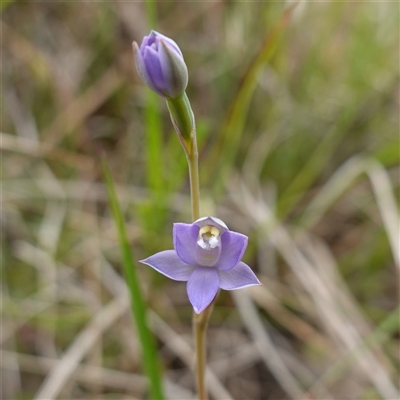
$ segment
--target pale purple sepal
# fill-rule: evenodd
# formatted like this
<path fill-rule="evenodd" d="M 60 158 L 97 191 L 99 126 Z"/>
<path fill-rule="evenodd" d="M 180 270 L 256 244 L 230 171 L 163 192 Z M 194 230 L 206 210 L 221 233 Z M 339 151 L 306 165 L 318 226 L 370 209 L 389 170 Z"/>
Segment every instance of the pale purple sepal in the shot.
<path fill-rule="evenodd" d="M 167 250 L 155 254 L 140 262 L 148 265 L 164 275 L 174 280 L 179 281 L 188 281 L 195 269 L 195 266 L 187 264 L 180 259 L 174 250 Z"/>
<path fill-rule="evenodd" d="M 250 286 L 256 285 L 260 285 L 259 281 L 253 272 L 248 265 L 240 261 L 236 266 L 228 271 L 223 271 L 219 270 L 218 273 L 220 281 L 219 284 L 221 289 L 227 290 L 231 290 L 243 288 Z"/>
<path fill-rule="evenodd" d="M 222 235 L 221 240 L 221 246 L 222 248 L 220 257 L 218 263 L 218 269 L 227 271 L 236 266 L 241 259 L 247 247 L 248 240 L 247 236 L 236 232 L 229 231 Z"/>
<path fill-rule="evenodd" d="M 162 72 L 160 61 L 156 50 L 151 47 L 146 47 L 142 53 L 143 58 L 145 67 L 150 78 L 150 81 L 146 82 L 150 87 L 153 90 L 157 92 L 162 92 L 165 86 L 165 84 Z"/>
<path fill-rule="evenodd" d="M 193 265 L 197 265 L 197 255 L 196 257 L 197 240 L 199 232 L 199 227 L 193 224 L 178 223 L 174 223 L 173 228 L 173 239 L 174 247 L 179 257 L 185 262 Z"/>
<path fill-rule="evenodd" d="M 201 267 L 197 267 L 191 276 L 188 282 L 187 287 L 187 291 L 189 299 L 196 313 L 199 314 L 211 303 L 219 289 L 219 278 L 217 270 L 214 268 Z"/>
<path fill-rule="evenodd" d="M 134 60 L 135 58 L 136 68 L 140 78 L 143 82 L 151 82 L 149 75 L 148 75 L 144 60 L 138 45 L 136 42 L 133 42 Z"/>

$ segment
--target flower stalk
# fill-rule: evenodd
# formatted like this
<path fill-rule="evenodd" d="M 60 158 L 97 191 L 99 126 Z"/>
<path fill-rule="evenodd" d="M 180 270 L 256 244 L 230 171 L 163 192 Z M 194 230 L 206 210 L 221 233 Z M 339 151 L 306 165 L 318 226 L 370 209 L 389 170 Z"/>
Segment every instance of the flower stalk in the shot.
<path fill-rule="evenodd" d="M 206 333 L 209 319 L 215 304 L 218 294 L 218 292 L 214 299 L 211 303 L 203 312 L 199 314 L 193 313 L 193 325 L 195 344 L 196 368 L 195 374 L 196 380 L 196 389 L 198 396 L 198 400 L 207 400 L 208 398 L 206 387 L 205 379 L 206 365 Z"/>
<path fill-rule="evenodd" d="M 166 98 L 166 101 L 173 125 L 184 148 L 186 153 L 190 152 L 190 144 L 196 145 L 196 138 L 195 121 L 194 117 L 189 100 L 185 91 L 183 94 L 177 98 L 174 99 L 170 98 Z"/>
<path fill-rule="evenodd" d="M 188 164 L 191 195 L 192 215 L 193 222 L 194 221 L 200 218 L 200 195 L 199 182 L 198 159 L 198 153 L 195 121 L 188 97 L 185 92 L 181 96 L 175 99 L 166 99 L 172 122 L 179 139 L 186 154 Z"/>
<path fill-rule="evenodd" d="M 189 171 L 190 188 L 191 194 L 191 199 L 192 217 L 193 221 L 199 219 L 200 215 L 200 193 L 199 182 L 198 159 L 198 152 L 197 147 L 196 138 L 195 136 L 191 147 L 190 152 L 187 156 Z"/>
<path fill-rule="evenodd" d="M 198 314 L 193 310 L 193 327 L 195 347 L 195 367 L 196 389 L 199 400 L 208 400 L 205 378 L 206 360 L 206 334 L 208 322 L 216 300 L 218 293 L 217 293 L 212 302 L 204 311 Z M 200 193 L 199 180 L 198 157 L 197 142 L 195 126 L 194 124 L 194 129 L 191 135 L 189 152 L 187 152 L 187 158 L 188 162 L 191 196 L 192 216 L 193 222 L 200 218 Z"/>
<path fill-rule="evenodd" d="M 186 154 L 188 164 L 190 185 L 192 217 L 193 222 L 200 218 L 200 191 L 199 180 L 198 157 L 196 130 L 194 118 L 186 92 L 183 96 L 177 99 L 166 99 L 172 122 Z M 193 327 L 195 350 L 195 369 L 196 389 L 199 400 L 208 400 L 205 378 L 206 360 L 206 334 L 208 322 L 214 306 L 218 292 L 211 303 L 205 310 L 198 314 L 193 310 Z"/>

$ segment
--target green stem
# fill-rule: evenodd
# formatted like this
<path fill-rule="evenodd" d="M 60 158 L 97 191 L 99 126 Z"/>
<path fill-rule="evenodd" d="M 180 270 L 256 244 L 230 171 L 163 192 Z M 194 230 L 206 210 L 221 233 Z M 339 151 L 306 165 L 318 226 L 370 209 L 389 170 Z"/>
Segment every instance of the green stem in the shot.
<path fill-rule="evenodd" d="M 199 400 L 207 400 L 207 392 L 205 382 L 206 354 L 206 332 L 208 321 L 214 304 L 214 300 L 203 312 L 199 314 L 193 313 L 193 325 L 195 346 L 196 362 L 196 370 L 195 374 L 196 378 L 196 387 Z M 200 218 L 200 198 L 197 143 L 195 129 L 193 127 L 187 149 L 184 143 L 181 141 L 186 152 L 189 170 L 189 174 L 191 195 L 192 219 L 195 221 Z"/>
<path fill-rule="evenodd" d="M 190 185 L 191 195 L 192 219 L 195 221 L 200 218 L 200 194 L 199 183 L 198 160 L 198 153 L 197 149 L 196 138 L 192 141 L 192 147 L 191 151 L 187 156 L 189 171 Z"/>
<path fill-rule="evenodd" d="M 200 194 L 199 183 L 198 154 L 195 123 L 194 116 L 188 99 L 185 92 L 182 96 L 176 99 L 166 99 L 172 122 L 186 154 L 188 163 L 190 184 L 192 215 L 192 219 L 195 221 L 200 218 Z M 193 323 L 196 359 L 196 386 L 199 400 L 207 400 L 207 392 L 205 382 L 206 354 L 206 332 L 208 321 L 217 297 L 217 294 L 211 304 L 200 314 L 193 313 Z"/>
<path fill-rule="evenodd" d="M 206 354 L 206 333 L 208 322 L 216 300 L 218 295 L 218 293 L 214 299 L 211 303 L 203 312 L 199 314 L 193 313 L 193 325 L 195 342 L 196 364 L 196 387 L 199 400 L 207 400 L 207 392 L 205 382 Z"/>
<path fill-rule="evenodd" d="M 170 114 L 172 122 L 186 153 L 190 151 L 189 147 L 194 144 L 197 150 L 195 129 L 195 122 L 194 117 L 189 100 L 185 92 L 181 96 L 175 99 L 170 98 L 166 99 L 167 104 Z"/>
<path fill-rule="evenodd" d="M 166 99 L 172 122 L 181 143 L 186 154 L 189 168 L 189 173 L 191 193 L 192 213 L 192 217 L 195 222 L 200 216 L 200 196 L 199 183 L 198 160 L 198 154 L 196 132 L 195 121 L 189 100 L 185 92 L 181 96 L 175 99 Z"/>

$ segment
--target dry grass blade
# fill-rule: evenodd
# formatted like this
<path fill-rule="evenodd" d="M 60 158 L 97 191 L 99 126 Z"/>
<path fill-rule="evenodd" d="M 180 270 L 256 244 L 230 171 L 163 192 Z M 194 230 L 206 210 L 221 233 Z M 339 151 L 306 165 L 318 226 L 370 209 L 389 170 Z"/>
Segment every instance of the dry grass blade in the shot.
<path fill-rule="evenodd" d="M 170 327 L 159 317 L 154 313 L 150 313 L 151 322 L 156 333 L 174 353 L 181 358 L 190 369 L 194 369 L 194 350 L 181 336 Z M 232 395 L 227 390 L 215 374 L 210 367 L 206 367 L 206 380 L 208 381 L 209 389 L 215 399 L 220 400 L 226 400 L 233 399 Z"/>
<path fill-rule="evenodd" d="M 366 171 L 371 181 L 380 213 L 386 230 L 391 247 L 393 256 L 400 273 L 400 242 L 399 238 L 400 220 L 399 212 L 396 205 L 396 201 L 394 196 L 391 182 L 386 171 L 380 163 L 374 160 L 372 160 L 368 163 Z"/>
<path fill-rule="evenodd" d="M 44 130 L 41 134 L 42 139 L 46 142 L 46 152 L 52 150 L 59 142 L 66 133 L 75 129 L 94 111 L 123 83 L 123 79 L 113 66 L 105 72 L 96 83 L 85 92 L 74 100 L 63 112 L 59 114 L 49 127 Z"/>
<path fill-rule="evenodd" d="M 363 174 L 367 174 L 370 179 L 374 192 L 376 200 L 391 247 L 393 256 L 397 266 L 400 268 L 399 228 L 400 218 L 395 199 L 391 182 L 387 172 L 377 160 L 361 156 L 354 156 L 343 164 L 320 190 L 318 194 L 311 202 L 304 213 L 300 225 L 304 228 L 309 228 L 315 225 L 340 196 L 346 191 L 355 180 Z"/>
<path fill-rule="evenodd" d="M 43 157 L 47 159 L 57 160 L 61 163 L 72 166 L 90 170 L 94 165 L 94 161 L 92 158 L 60 148 L 55 148 L 49 151 L 50 144 L 46 142 L 38 142 L 34 140 L 16 136 L 1 131 L 0 136 L 0 149 L 12 152 L 16 152 L 35 157 Z"/>
<path fill-rule="evenodd" d="M 265 203 L 260 199 L 253 197 L 242 181 L 240 186 L 241 192 L 238 196 L 237 185 L 235 192 L 231 191 L 232 197 L 253 222 L 257 226 L 264 229 L 264 233 L 268 235 L 277 249 L 291 268 L 294 274 L 313 300 L 322 322 L 325 326 L 326 331 L 331 335 L 333 340 L 338 341 L 343 347 L 341 351 L 343 355 L 349 350 L 356 348 L 362 338 L 357 328 L 338 306 L 341 302 L 332 296 L 331 292 L 316 271 L 319 267 L 314 266 L 303 254 L 285 229 L 275 218 Z M 371 352 L 367 352 L 357 358 L 357 364 L 362 372 L 373 384 L 382 397 L 389 400 L 397 397 L 398 393 L 383 365 Z M 374 365 L 374 370 L 370 370 L 370 365 Z"/>
<path fill-rule="evenodd" d="M 103 385 L 110 388 L 138 392 L 144 391 L 147 386 L 147 380 L 144 376 L 103 368 L 95 367 L 91 365 L 78 365 L 71 374 L 70 378 L 78 382 L 83 383 L 96 384 L 100 382 Z M 58 366 L 59 360 L 43 357 L 34 356 L 27 354 L 15 353 L 8 351 L 2 351 L 1 356 L 4 361 L 3 369 L 13 368 L 9 361 L 13 358 L 17 359 L 20 364 L 23 371 L 38 374 L 48 374 Z"/>
<path fill-rule="evenodd" d="M 301 340 L 307 343 L 311 343 L 315 346 L 325 350 L 328 346 L 326 339 L 315 329 L 309 324 L 295 315 L 295 314 L 289 311 L 280 303 L 279 299 L 274 297 L 273 294 L 268 291 L 267 287 L 268 283 L 262 277 L 260 282 L 264 285 L 250 288 L 249 292 L 255 302 L 262 307 L 281 324 L 288 329 Z"/>
<path fill-rule="evenodd" d="M 46 378 L 39 390 L 35 395 L 35 399 L 39 400 L 46 399 L 52 399 L 56 398 L 82 359 L 96 342 L 99 337 L 119 318 L 128 310 L 129 304 L 128 298 L 124 296 L 114 299 L 102 309 L 99 312 L 80 334 L 78 334 L 72 343 L 65 352 L 54 369 L 50 373 Z"/>
<path fill-rule="evenodd" d="M 338 198 L 342 195 L 355 179 L 361 175 L 365 169 L 366 159 L 364 156 L 354 156 L 348 160 L 339 168 L 335 172 L 331 178 L 327 182 L 318 192 L 318 193 L 310 203 L 303 214 L 299 225 L 303 227 L 303 229 L 309 229 L 317 224 L 317 223 Z"/>
<path fill-rule="evenodd" d="M 109 389 L 114 389 L 137 393 L 144 393 L 148 386 L 147 378 L 143 376 L 126 372 L 93 366 L 84 364 L 78 365 L 71 375 L 71 379 L 82 384 L 90 384 L 88 385 L 100 384 Z M 58 365 L 59 360 L 44 357 L 40 357 L 3 350 L 1 353 L 3 373 L 19 371 L 18 364 L 19 364 L 22 371 L 34 374 L 47 374 Z M 188 399 L 194 399 L 194 395 L 185 389 L 170 380 L 166 380 L 165 384 L 167 392 L 171 398 L 190 400 Z"/>
<path fill-rule="evenodd" d="M 246 326 L 253 338 L 254 342 L 258 349 L 262 358 L 282 387 L 293 399 L 303 399 L 307 398 L 302 389 L 283 361 L 278 351 L 272 342 L 258 315 L 255 307 L 251 299 L 245 290 L 233 292 L 233 296 L 241 316 Z"/>

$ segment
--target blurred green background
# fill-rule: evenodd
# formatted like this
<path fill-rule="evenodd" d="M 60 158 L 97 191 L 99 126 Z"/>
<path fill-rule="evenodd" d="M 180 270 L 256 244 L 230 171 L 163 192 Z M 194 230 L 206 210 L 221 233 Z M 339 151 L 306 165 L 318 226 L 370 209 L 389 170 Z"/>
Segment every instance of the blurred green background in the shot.
<path fill-rule="evenodd" d="M 151 95 L 139 80 L 133 64 L 131 45 L 154 29 L 174 39 L 182 49 L 189 71 L 188 95 L 196 117 L 200 155 L 202 214 L 219 216 L 232 229 L 249 235 L 249 246 L 244 259 L 257 274 L 264 286 L 220 295 L 209 327 L 210 394 L 212 399 L 398 399 L 399 361 L 398 279 L 399 275 L 399 10 L 397 2 L 256 2 L 246 1 L 178 2 L 2 2 L 2 136 L 2 399 L 34 399 L 44 385 L 55 381 L 51 398 L 74 399 L 148 399 L 137 342 L 126 299 L 116 230 L 112 221 L 98 155 L 105 150 L 128 226 L 128 232 L 137 260 L 172 247 L 172 222 L 190 222 L 190 204 L 186 161 L 163 100 Z M 170 399 L 194 399 L 192 368 L 191 310 L 183 283 L 170 281 L 143 265 L 138 266 L 164 371 L 166 392 Z M 59 374 L 49 383 L 49 374 L 57 368 Z"/>

